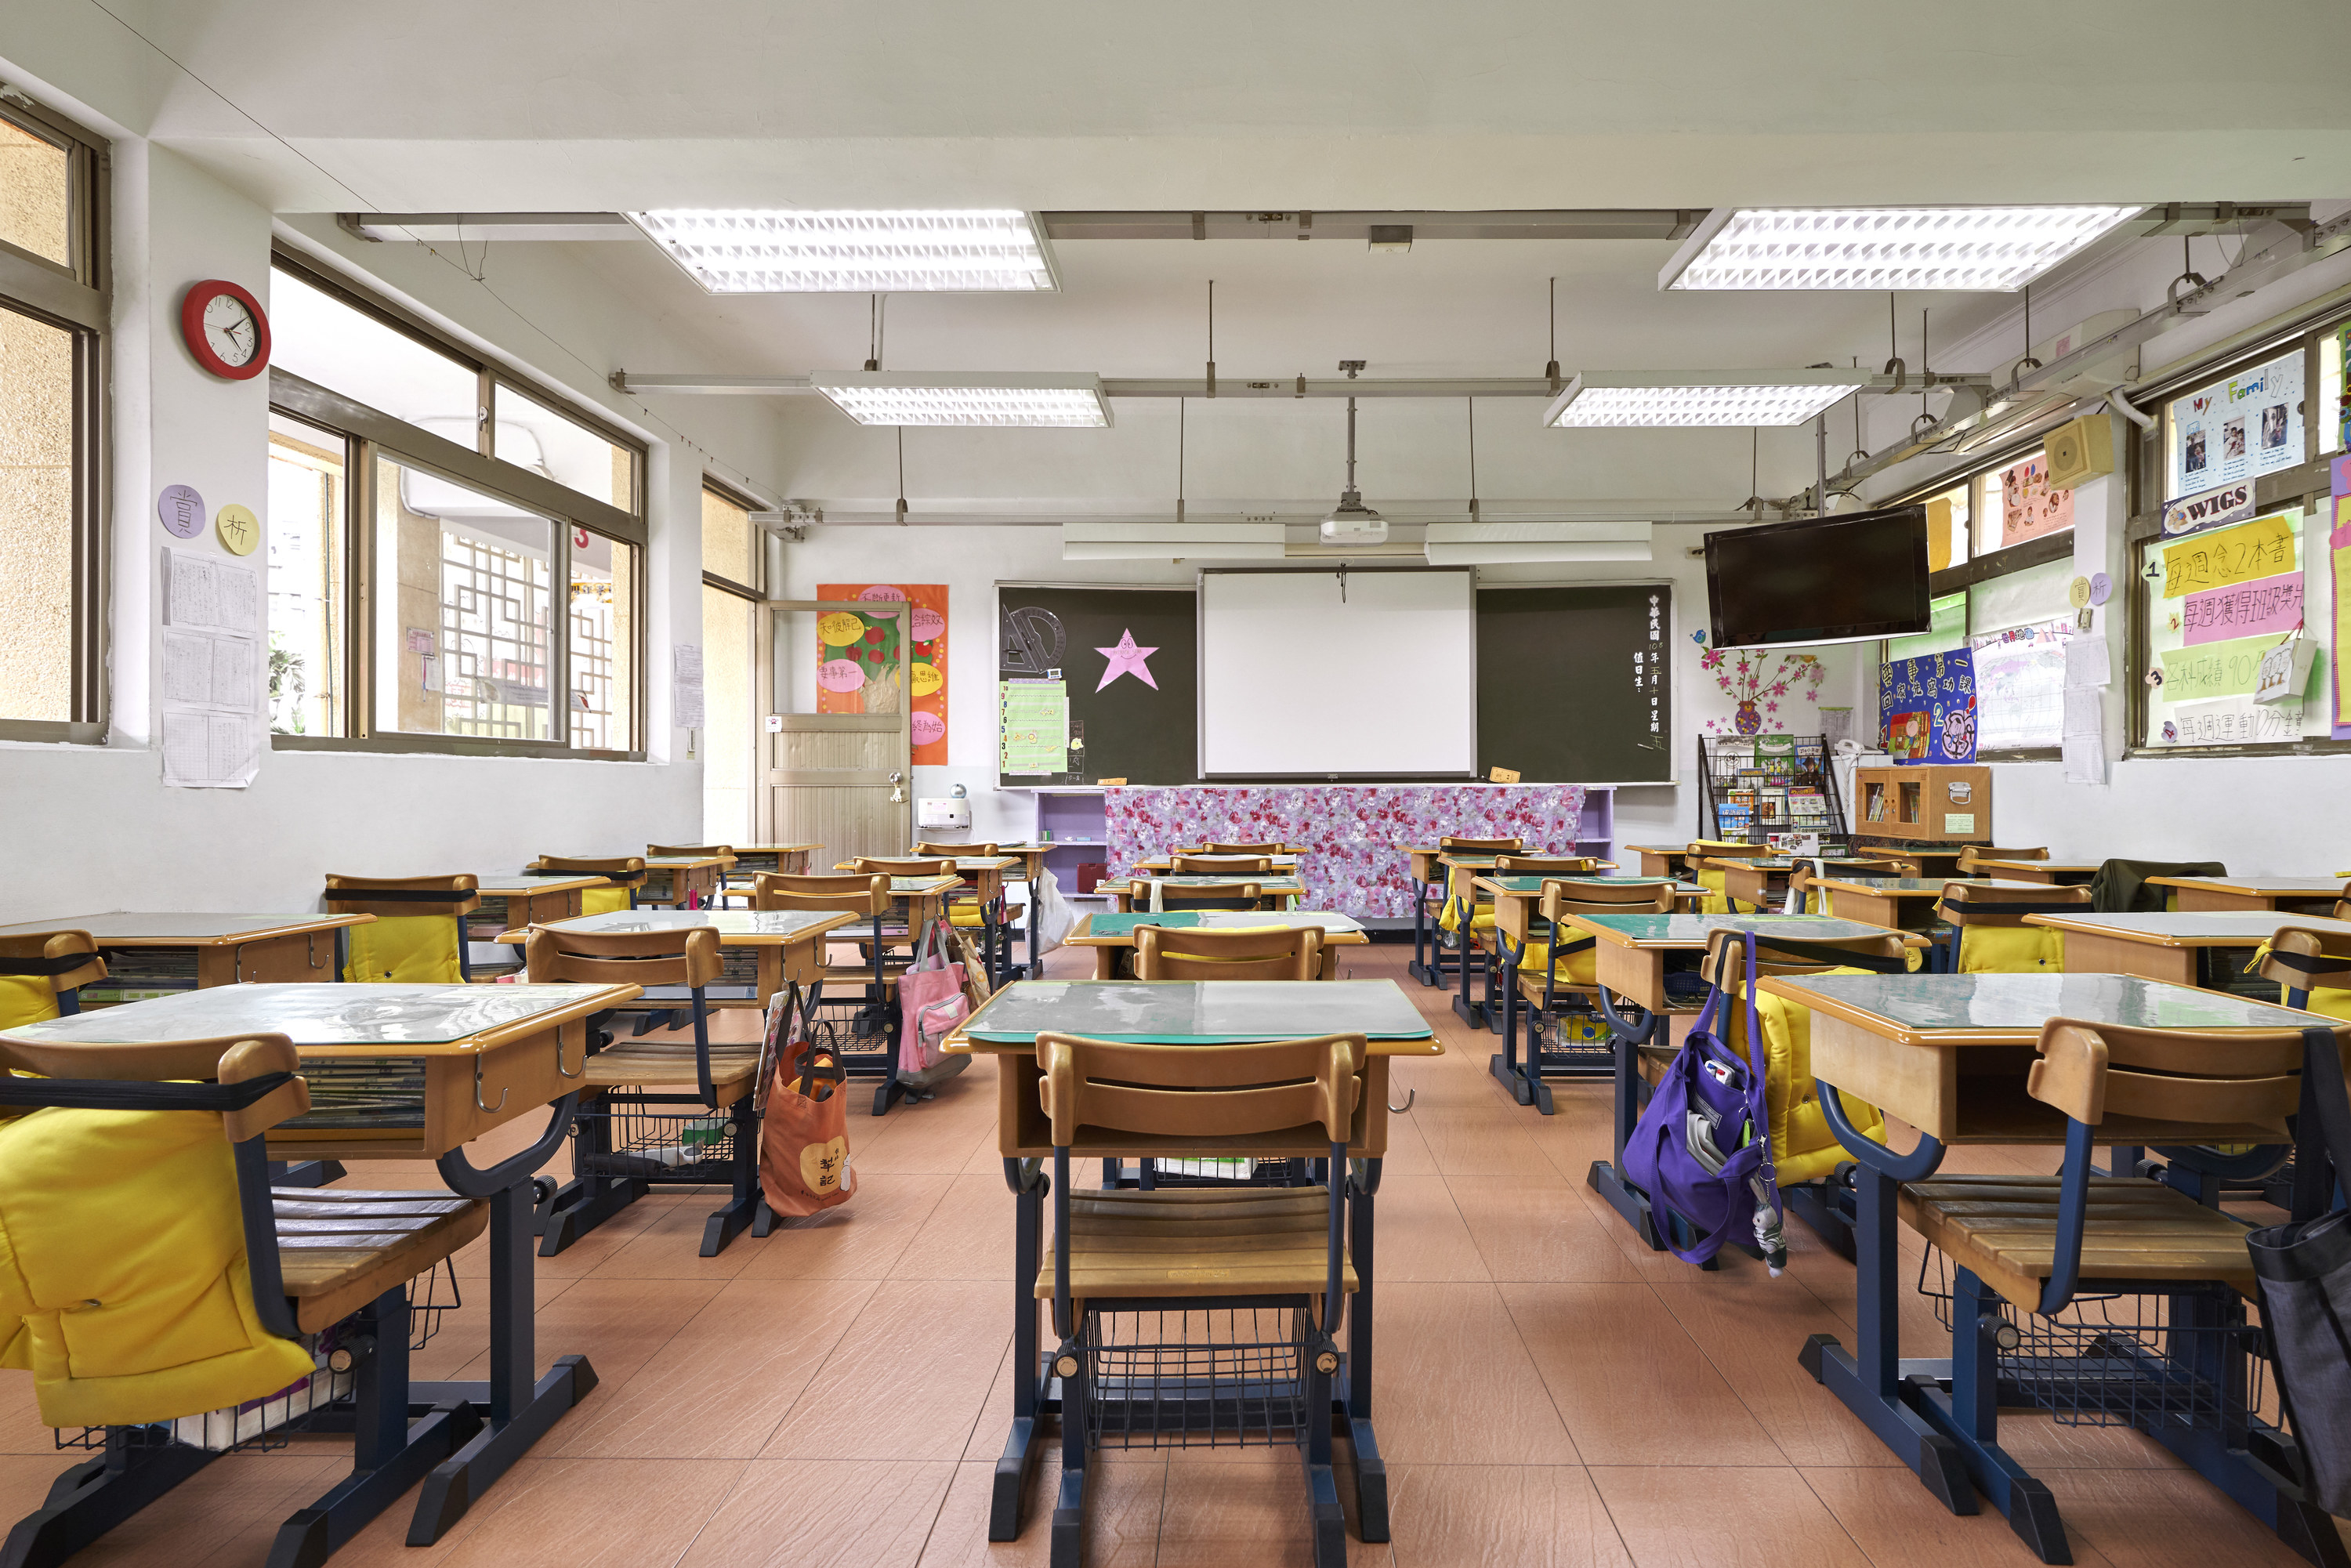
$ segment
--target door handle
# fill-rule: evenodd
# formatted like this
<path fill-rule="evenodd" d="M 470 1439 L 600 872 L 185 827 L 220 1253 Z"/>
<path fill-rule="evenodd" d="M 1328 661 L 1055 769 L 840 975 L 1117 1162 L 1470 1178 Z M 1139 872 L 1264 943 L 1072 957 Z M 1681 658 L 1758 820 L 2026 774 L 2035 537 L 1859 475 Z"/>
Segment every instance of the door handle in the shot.
<path fill-rule="evenodd" d="M 887 776 L 892 787 L 891 803 L 904 803 L 906 799 L 903 781 L 904 776 L 903 771 L 893 770 Z"/>

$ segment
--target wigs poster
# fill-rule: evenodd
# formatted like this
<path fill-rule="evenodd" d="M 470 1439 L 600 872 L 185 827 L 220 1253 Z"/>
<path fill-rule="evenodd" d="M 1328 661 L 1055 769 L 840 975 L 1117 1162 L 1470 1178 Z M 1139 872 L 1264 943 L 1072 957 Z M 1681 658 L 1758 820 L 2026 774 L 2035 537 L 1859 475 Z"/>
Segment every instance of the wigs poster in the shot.
<path fill-rule="evenodd" d="M 942 584 L 819 584 L 818 597 L 825 601 L 899 602 L 907 607 L 893 615 L 836 610 L 819 617 L 818 713 L 894 713 L 902 687 L 911 706 L 912 761 L 919 766 L 947 763 L 948 588 Z"/>

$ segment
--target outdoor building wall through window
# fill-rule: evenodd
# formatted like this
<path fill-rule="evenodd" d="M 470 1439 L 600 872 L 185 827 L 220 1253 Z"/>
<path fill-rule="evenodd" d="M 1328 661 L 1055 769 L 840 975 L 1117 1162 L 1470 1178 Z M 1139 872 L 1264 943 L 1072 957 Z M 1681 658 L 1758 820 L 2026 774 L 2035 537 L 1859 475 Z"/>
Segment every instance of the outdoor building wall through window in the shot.
<path fill-rule="evenodd" d="M 332 736 L 345 727 L 347 604 L 347 482 L 344 442 L 331 434 L 273 412 L 269 437 L 268 609 L 270 718 L 275 733 Z"/>
<path fill-rule="evenodd" d="M 634 656 L 639 575 L 635 547 L 575 528 L 569 554 L 570 745 L 580 749 L 625 751 L 631 748 L 637 675 Z"/>
<path fill-rule="evenodd" d="M 756 698 L 755 630 L 758 624 L 762 535 L 750 520 L 751 504 L 744 497 L 706 482 L 702 496 L 703 622 L 705 725 L 703 736 L 705 842 L 753 842 L 758 831 L 754 779 L 759 738 Z"/>
<path fill-rule="evenodd" d="M 72 721 L 75 580 L 75 350 L 72 332 L 0 306 L 0 719 L 61 723 Z"/>

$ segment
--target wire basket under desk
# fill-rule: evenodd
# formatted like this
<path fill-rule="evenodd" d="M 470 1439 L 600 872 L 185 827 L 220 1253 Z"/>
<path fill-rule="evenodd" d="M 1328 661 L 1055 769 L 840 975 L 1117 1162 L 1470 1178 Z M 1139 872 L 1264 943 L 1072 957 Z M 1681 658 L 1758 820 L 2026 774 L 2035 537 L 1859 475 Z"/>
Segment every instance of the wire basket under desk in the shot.
<path fill-rule="evenodd" d="M 1303 1306 L 1178 1310 L 1119 1311 L 1098 1308 L 1089 1313 L 1084 1332 L 1086 1440 L 1092 1448 L 1266 1447 L 1301 1443 L 1310 1416 L 1307 1395 L 1308 1316 Z"/>
<path fill-rule="evenodd" d="M 725 1185 L 733 1181 L 738 1134 L 730 1113 L 695 1107 L 681 1113 L 675 1106 L 639 1104 L 607 1095 L 575 1113 L 575 1166 L 580 1175 L 626 1176 L 661 1184 Z"/>

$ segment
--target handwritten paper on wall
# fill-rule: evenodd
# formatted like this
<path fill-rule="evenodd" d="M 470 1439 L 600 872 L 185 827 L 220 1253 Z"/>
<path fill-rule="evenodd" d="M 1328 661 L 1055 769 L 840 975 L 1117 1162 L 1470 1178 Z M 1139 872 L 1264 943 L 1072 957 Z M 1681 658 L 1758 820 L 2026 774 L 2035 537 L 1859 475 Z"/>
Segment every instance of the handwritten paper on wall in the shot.
<path fill-rule="evenodd" d="M 1057 680 L 1015 679 L 999 683 L 1000 730 L 1000 775 L 1059 775 L 1069 769 L 1070 719 L 1066 684 Z"/>
<path fill-rule="evenodd" d="M 695 730 L 705 727 L 704 675 L 701 647 L 696 644 L 675 644 L 673 649 L 673 726 Z"/>
<path fill-rule="evenodd" d="M 167 549 L 163 551 L 165 591 L 162 633 L 162 735 L 165 784 L 183 788 L 244 788 L 256 774 L 264 733 L 260 697 L 266 674 L 262 653 L 263 606 L 261 580 L 255 568 L 191 550 Z"/>

